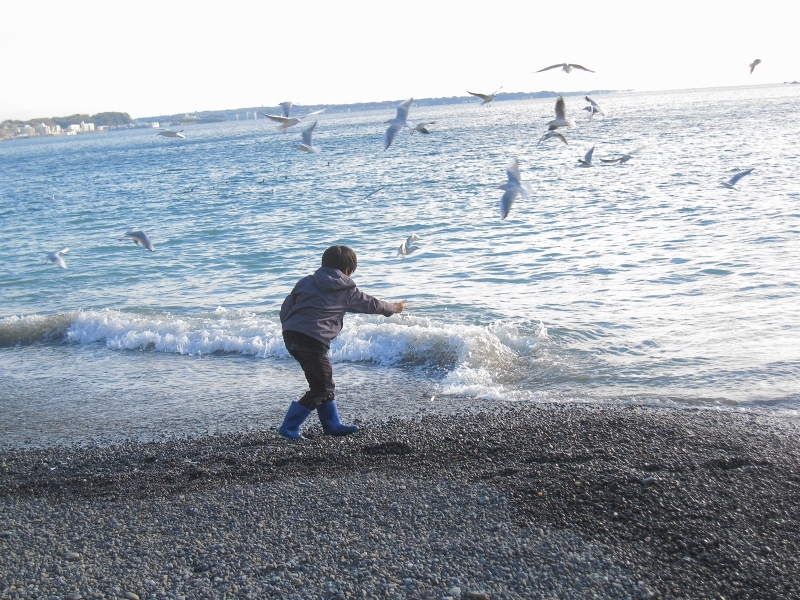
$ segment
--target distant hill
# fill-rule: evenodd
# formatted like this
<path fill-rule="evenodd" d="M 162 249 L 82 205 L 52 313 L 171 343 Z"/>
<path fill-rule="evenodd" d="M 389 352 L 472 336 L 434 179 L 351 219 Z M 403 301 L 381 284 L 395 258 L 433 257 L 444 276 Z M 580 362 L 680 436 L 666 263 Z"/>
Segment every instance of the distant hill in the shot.
<path fill-rule="evenodd" d="M 241 120 L 246 120 L 248 111 L 252 115 L 257 112 L 259 120 L 263 118 L 262 113 L 280 115 L 280 106 L 268 107 L 263 106 L 211 111 L 203 111 L 171 115 L 162 115 L 135 119 L 136 123 L 157 122 L 170 122 L 174 124 L 185 124 L 230 121 Z M 394 110 L 403 99 L 372 102 L 332 105 L 303 105 L 293 109 L 292 114 L 300 115 L 326 107 L 328 113 L 337 113 L 356 112 L 374 110 Z M 572 96 L 590 94 L 614 93 L 619 90 L 590 90 L 592 91 L 568 92 L 542 91 L 538 92 L 520 92 L 498 93 L 495 97 L 495 102 L 564 96 Z M 459 104 L 479 102 L 474 96 L 454 96 L 450 97 L 415 99 L 413 105 L 417 107 Z"/>
<path fill-rule="evenodd" d="M 76 114 L 64 117 L 53 117 L 37 118 L 25 121 L 9 120 L 3 122 L 2 126 L 22 126 L 26 124 L 34 126 L 43 123 L 49 126 L 59 125 L 64 129 L 68 128 L 70 124 L 90 123 L 94 123 L 95 127 L 105 126 L 110 127 L 117 127 L 130 124 L 132 120 L 128 113 L 116 112 L 104 112 L 93 115 L 83 114 Z"/>

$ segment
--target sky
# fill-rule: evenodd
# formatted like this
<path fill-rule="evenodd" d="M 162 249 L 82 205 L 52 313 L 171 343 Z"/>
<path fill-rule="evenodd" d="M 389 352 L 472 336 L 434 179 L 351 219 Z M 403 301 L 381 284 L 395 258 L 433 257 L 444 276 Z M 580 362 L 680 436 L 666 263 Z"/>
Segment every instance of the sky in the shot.
<path fill-rule="evenodd" d="M 599 3 L 484 0 L 386 2 L 382 0 L 311 1 L 294 3 L 269 1 L 97 0 L 30 0 L 4 4 L 0 47 L 0 121 L 110 111 L 127 112 L 132 118 L 259 106 L 272 107 L 287 99 L 301 105 L 331 104 L 466 95 L 467 91 L 490 93 L 501 86 L 505 92 L 566 91 L 609 89 L 654 90 L 778 83 L 800 79 L 800 2 L 787 0 L 757 2 L 681 0 L 666 3 L 620 0 Z M 561 62 L 577 63 L 597 72 L 533 71 Z M 750 76 L 748 66 L 756 57 L 763 61 Z"/>

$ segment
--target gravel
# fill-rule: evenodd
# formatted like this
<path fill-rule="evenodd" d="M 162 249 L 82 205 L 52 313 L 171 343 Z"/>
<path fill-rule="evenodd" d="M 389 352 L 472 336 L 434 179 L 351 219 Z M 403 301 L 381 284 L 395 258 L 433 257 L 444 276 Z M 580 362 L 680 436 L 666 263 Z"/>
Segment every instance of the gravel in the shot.
<path fill-rule="evenodd" d="M 309 442 L 287 442 L 269 431 L 107 446 L 0 450 L 0 597 L 5 598 L 554 598 L 787 598 L 800 596 L 800 422 L 763 413 L 565 404 L 529 406 L 461 416 L 437 416 L 366 424 L 358 434 L 344 438 L 328 438 L 314 425 Z"/>

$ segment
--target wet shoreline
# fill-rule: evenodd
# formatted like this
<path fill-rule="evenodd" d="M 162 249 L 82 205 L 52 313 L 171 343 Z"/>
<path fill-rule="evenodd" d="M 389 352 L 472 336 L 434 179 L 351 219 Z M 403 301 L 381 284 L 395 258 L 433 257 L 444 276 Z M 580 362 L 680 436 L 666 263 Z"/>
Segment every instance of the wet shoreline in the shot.
<path fill-rule="evenodd" d="M 313 417 L 309 443 L 285 443 L 272 430 L 99 447 L 0 451 L 0 548 L 10 567 L 0 578 L 1 597 L 114 597 L 131 591 L 141 597 L 375 597 L 441 598 L 446 596 L 506 598 L 549 597 L 676 597 L 775 598 L 800 595 L 800 422 L 758 413 L 625 406 L 562 404 L 519 407 L 465 415 L 435 415 L 365 424 L 357 435 L 342 439 L 323 437 Z"/>

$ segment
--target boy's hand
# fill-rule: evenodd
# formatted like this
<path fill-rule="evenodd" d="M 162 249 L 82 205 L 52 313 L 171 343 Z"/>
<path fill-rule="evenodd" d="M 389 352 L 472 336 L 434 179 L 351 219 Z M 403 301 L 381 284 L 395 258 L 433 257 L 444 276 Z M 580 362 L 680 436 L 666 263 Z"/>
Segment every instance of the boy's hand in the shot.
<path fill-rule="evenodd" d="M 407 300 L 403 300 L 402 301 L 394 302 L 394 310 L 395 314 L 400 313 L 402 313 L 406 307 Z"/>

